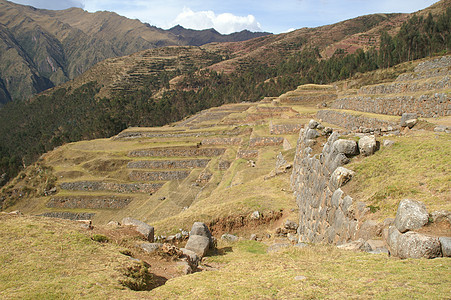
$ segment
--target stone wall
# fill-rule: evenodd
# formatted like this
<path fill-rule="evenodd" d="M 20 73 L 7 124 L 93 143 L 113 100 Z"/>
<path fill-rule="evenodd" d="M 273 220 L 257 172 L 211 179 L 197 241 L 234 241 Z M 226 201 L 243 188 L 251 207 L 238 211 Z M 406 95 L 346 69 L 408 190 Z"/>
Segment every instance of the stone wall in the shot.
<path fill-rule="evenodd" d="M 203 139 L 201 143 L 203 144 L 201 145 L 239 145 L 242 143 L 242 139 L 237 137 L 235 138 L 231 137 L 233 138 L 213 138 Z"/>
<path fill-rule="evenodd" d="M 359 220 L 368 210 L 364 203 L 356 203 L 351 197 L 344 194 L 340 188 L 353 173 L 341 166 L 349 161 L 348 157 L 343 153 L 339 144 L 339 134 L 335 132 L 330 135 L 320 154 L 311 155 L 313 150 L 308 146 L 312 144 L 312 138 L 318 136 L 319 132 L 306 126 L 300 133 L 298 141 L 291 179 L 291 184 L 300 213 L 298 233 L 300 241 L 305 242 L 342 244 L 358 238 L 364 235 L 371 235 L 367 225 L 360 224 Z"/>
<path fill-rule="evenodd" d="M 95 215 L 95 213 L 83 213 L 63 212 L 47 212 L 39 215 L 38 216 L 48 217 L 72 220 L 91 220 Z"/>
<path fill-rule="evenodd" d="M 79 181 L 77 182 L 64 182 L 60 184 L 60 188 L 64 190 L 90 191 L 113 191 L 119 193 L 134 193 L 138 192 L 143 193 L 153 193 L 160 189 L 163 184 L 161 183 L 153 183 L 149 184 L 137 183 L 137 184 L 105 182 L 87 181 Z"/>
<path fill-rule="evenodd" d="M 223 155 L 225 151 L 225 148 L 198 148 L 194 146 L 192 147 L 178 147 L 156 148 L 146 149 L 140 150 L 136 150 L 129 152 L 129 156 L 134 157 L 194 157 L 198 156 L 205 157 L 211 157 Z"/>
<path fill-rule="evenodd" d="M 185 178 L 189 175 L 191 171 L 190 170 L 172 171 L 139 171 L 133 170 L 129 175 L 129 179 L 133 181 L 161 181 L 180 180 Z"/>
<path fill-rule="evenodd" d="M 270 123 L 269 127 L 270 133 L 271 134 L 279 135 L 282 134 L 290 134 L 298 132 L 304 126 L 301 124 L 274 124 Z"/>
<path fill-rule="evenodd" d="M 258 150 L 248 149 L 250 150 L 240 149 L 237 153 L 237 158 L 249 159 L 254 158 L 258 158 L 258 154 L 259 152 Z"/>
<path fill-rule="evenodd" d="M 257 112 L 286 112 L 295 111 L 290 107 L 280 107 L 262 106 L 257 106 L 256 109 Z"/>
<path fill-rule="evenodd" d="M 331 107 L 333 108 L 359 111 L 379 114 L 396 115 L 401 115 L 406 112 L 411 113 L 416 113 L 422 117 L 430 117 L 447 116 L 451 115 L 451 96 L 446 93 L 430 93 L 417 96 L 408 95 L 398 96 L 389 95 L 377 97 L 367 96 L 360 96 L 340 98 L 332 103 Z"/>
<path fill-rule="evenodd" d="M 316 103 L 329 102 L 335 100 L 337 97 L 335 90 L 328 93 L 322 93 L 314 94 L 307 92 L 305 94 L 282 97 L 280 98 L 280 102 L 285 104 L 293 104 L 312 103 Z"/>
<path fill-rule="evenodd" d="M 98 209 L 119 209 L 123 208 L 129 204 L 133 200 L 130 198 L 121 197 L 113 196 L 55 196 L 50 199 L 46 206 L 50 208 L 69 208 L 73 209 L 75 208 Z"/>
<path fill-rule="evenodd" d="M 446 89 L 450 87 L 451 81 L 450 76 L 436 77 L 426 81 L 412 82 L 408 82 L 396 81 L 392 83 L 367 86 L 361 87 L 359 91 L 360 94 L 396 94 L 407 93 L 422 92 L 434 90 L 439 90 Z"/>
<path fill-rule="evenodd" d="M 395 122 L 377 119 L 360 115 L 356 115 L 332 110 L 321 110 L 317 112 L 316 117 L 328 123 L 335 124 L 341 127 L 351 130 L 356 130 L 363 127 L 369 129 L 369 131 L 374 131 L 380 129 L 383 131 L 391 131 L 388 129 L 399 129 L 399 122 Z"/>
<path fill-rule="evenodd" d="M 254 137 L 256 138 L 251 138 L 249 141 L 249 146 L 252 147 L 271 146 L 275 146 L 282 145 L 284 141 L 284 138 L 282 137 Z"/>
<path fill-rule="evenodd" d="M 127 163 L 127 168 L 134 169 L 174 169 L 197 168 L 202 168 L 206 167 L 210 160 L 211 159 L 193 159 L 189 160 L 152 160 L 134 161 Z"/>

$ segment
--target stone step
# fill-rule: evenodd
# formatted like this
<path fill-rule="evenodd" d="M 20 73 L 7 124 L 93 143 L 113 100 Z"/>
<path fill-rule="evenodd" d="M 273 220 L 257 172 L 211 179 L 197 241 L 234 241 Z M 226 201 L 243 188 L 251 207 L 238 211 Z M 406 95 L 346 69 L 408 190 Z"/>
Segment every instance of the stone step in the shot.
<path fill-rule="evenodd" d="M 126 207 L 133 199 L 129 197 L 121 197 L 109 195 L 99 196 L 95 196 L 77 195 L 75 196 L 54 196 L 47 202 L 46 207 L 53 208 L 69 208 L 74 209 L 78 208 L 91 209 L 120 209 Z"/>
<path fill-rule="evenodd" d="M 211 159 L 192 159 L 188 160 L 148 160 L 132 161 L 127 164 L 127 168 L 134 169 L 175 169 L 198 168 L 203 168 L 207 166 L 210 160 Z"/>
<path fill-rule="evenodd" d="M 129 175 L 129 179 L 133 181 L 163 181 L 180 180 L 184 179 L 189 176 L 189 175 L 191 171 L 190 170 L 168 171 L 144 171 L 132 170 Z"/>
<path fill-rule="evenodd" d="M 190 147 L 163 147 L 146 149 L 130 151 L 128 155 L 131 157 L 211 157 L 223 155 L 225 151 L 225 148 L 199 148 L 195 146 Z"/>
<path fill-rule="evenodd" d="M 451 115 L 451 95 L 448 93 L 427 93 L 420 95 L 409 95 L 393 96 L 389 95 L 383 96 L 356 96 L 341 98 L 333 102 L 330 106 L 332 108 L 359 111 L 378 114 L 395 115 L 399 116 L 406 112 L 416 113 L 422 117 L 432 117 L 447 116 Z"/>
<path fill-rule="evenodd" d="M 147 184 L 141 183 L 118 183 L 110 182 L 88 181 L 78 181 L 76 182 L 64 182 L 59 185 L 61 189 L 65 190 L 80 191 L 110 191 L 120 193 L 154 193 L 160 189 L 164 183 L 151 183 Z"/>

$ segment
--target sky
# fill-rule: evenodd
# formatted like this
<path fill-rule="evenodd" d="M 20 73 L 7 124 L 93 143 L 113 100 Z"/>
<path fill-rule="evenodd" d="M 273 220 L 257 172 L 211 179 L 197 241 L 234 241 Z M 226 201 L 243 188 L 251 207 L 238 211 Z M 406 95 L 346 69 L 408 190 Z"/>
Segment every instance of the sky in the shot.
<path fill-rule="evenodd" d="M 375 13 L 393 13 L 397 12 L 410 13 L 428 7 L 439 0 L 191 0 L 54 0 L 12 0 L 12 2 L 48 9 L 65 9 L 71 7 L 79 7 L 91 12 L 107 10 L 116 12 L 120 15 L 139 20 L 161 28 L 168 29 L 178 24 L 186 28 L 199 29 L 215 28 L 218 32 L 226 34 L 247 29 L 251 31 L 265 31 L 275 33 L 286 32 L 304 27 L 315 27 L 334 23 L 363 15 Z"/>

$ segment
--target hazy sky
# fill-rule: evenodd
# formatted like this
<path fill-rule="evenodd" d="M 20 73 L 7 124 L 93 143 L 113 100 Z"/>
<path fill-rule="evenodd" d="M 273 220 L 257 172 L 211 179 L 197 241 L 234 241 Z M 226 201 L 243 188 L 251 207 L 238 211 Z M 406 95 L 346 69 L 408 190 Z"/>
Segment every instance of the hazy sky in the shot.
<path fill-rule="evenodd" d="M 220 32 L 225 34 L 246 29 L 253 31 L 264 31 L 279 33 L 304 27 L 314 27 L 333 23 L 362 15 L 374 13 L 413 12 L 428 7 L 438 0 L 239 0 L 195 0 L 191 1 L 175 0 L 13 0 L 13 2 L 29 5 L 39 8 L 54 9 L 63 9 L 76 6 L 91 12 L 102 10 L 112 11 L 129 18 L 138 19 L 156 26 L 167 29 L 175 25 L 179 24 L 187 28 L 198 29 L 214 28 Z"/>

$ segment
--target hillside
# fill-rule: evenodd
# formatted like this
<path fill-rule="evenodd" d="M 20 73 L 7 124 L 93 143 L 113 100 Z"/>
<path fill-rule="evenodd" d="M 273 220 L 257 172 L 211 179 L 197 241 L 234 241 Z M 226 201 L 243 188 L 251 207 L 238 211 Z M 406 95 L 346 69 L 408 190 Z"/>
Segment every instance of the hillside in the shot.
<path fill-rule="evenodd" d="M 431 220 L 415 234 L 423 233 L 432 238 L 440 237 L 451 238 L 450 199 L 450 88 L 451 56 L 440 56 L 406 63 L 387 69 L 369 72 L 327 85 L 305 84 L 277 97 L 266 98 L 258 102 L 229 104 L 204 110 L 180 121 L 162 127 L 131 127 L 110 138 L 69 143 L 47 153 L 1 190 L 3 206 L 9 214 L 0 214 L 0 222 L 3 228 L 0 260 L 6 267 L 0 271 L 0 290 L 14 298 L 63 296 L 73 297 L 209 299 L 213 297 L 228 298 L 375 298 L 423 298 L 425 286 L 434 286 L 426 295 L 435 298 L 446 298 L 449 290 L 449 257 L 399 260 L 385 243 L 384 230 L 392 224 L 399 202 L 406 198 L 415 199 L 425 203 Z M 187 240 L 175 236 L 187 232 L 195 221 L 205 222 L 217 240 L 217 249 L 211 251 L 201 260 L 200 271 L 183 277 L 183 261 L 163 250 L 149 254 L 140 247 L 145 241 L 118 222 L 129 216 L 153 225 L 158 241 L 181 249 Z M 375 136 L 381 147 L 373 154 L 354 153 L 342 166 L 355 172 L 353 178 L 341 187 L 339 200 L 315 178 L 332 177 L 333 172 L 319 172 L 313 167 L 326 164 L 328 144 L 339 135 L 339 139 L 355 145 L 366 136 Z M 158 283 L 139 292 L 119 286 L 120 268 L 130 262 L 129 256 L 147 262 Z M 404 111 L 416 115 L 415 123 L 410 127 L 400 124 Z M 92 219 L 93 229 L 80 229 L 86 222 L 63 221 L 59 218 Z M 309 138 L 310 149 L 304 148 L 302 137 L 314 127 L 318 136 Z M 299 187 L 310 180 L 317 182 L 308 185 L 303 196 L 299 197 Z M 353 241 L 364 252 L 344 250 Z M 294 221 L 298 230 L 287 230 L 286 220 Z M 225 232 L 240 239 L 234 242 L 222 237 Z M 34 245 L 31 251 L 22 251 L 23 243 Z M 375 243 L 384 244 L 376 249 L 366 249 Z M 318 196 L 320 204 L 309 200 Z M 34 260 L 38 252 L 42 259 Z"/>
<path fill-rule="evenodd" d="M 147 49 L 172 45 L 200 45 L 211 42 L 234 41 L 239 41 L 269 34 L 263 33 L 240 32 L 225 36 L 209 31 L 197 31 L 189 30 L 178 27 L 178 31 L 165 30 L 123 17 L 111 12 L 102 12 L 90 13 L 78 8 L 72 8 L 60 11 L 37 9 L 30 6 L 25 6 L 2 0 L 0 6 L 0 105 L 13 100 L 26 99 L 35 94 L 74 78 L 86 71 L 95 64 L 108 58 L 127 55 Z"/>
<path fill-rule="evenodd" d="M 64 143 L 113 135 L 130 126 L 158 126 L 173 122 L 204 109 L 226 103 L 237 103 L 243 101 L 257 101 L 266 96 L 277 96 L 305 83 L 328 83 L 348 78 L 355 74 L 388 67 L 407 61 L 449 51 L 451 10 L 449 1 L 441 1 L 433 6 L 410 16 L 405 14 L 377 15 L 364 16 L 319 28 L 304 28 L 285 34 L 265 36 L 242 42 L 228 43 L 214 43 L 201 46 L 173 46 L 146 50 L 122 57 L 106 59 L 73 80 L 45 92 L 30 101 L 11 103 L 0 110 L 0 169 L 3 175 L 2 184 L 16 175 L 22 167 L 32 164 L 40 154 Z"/>

